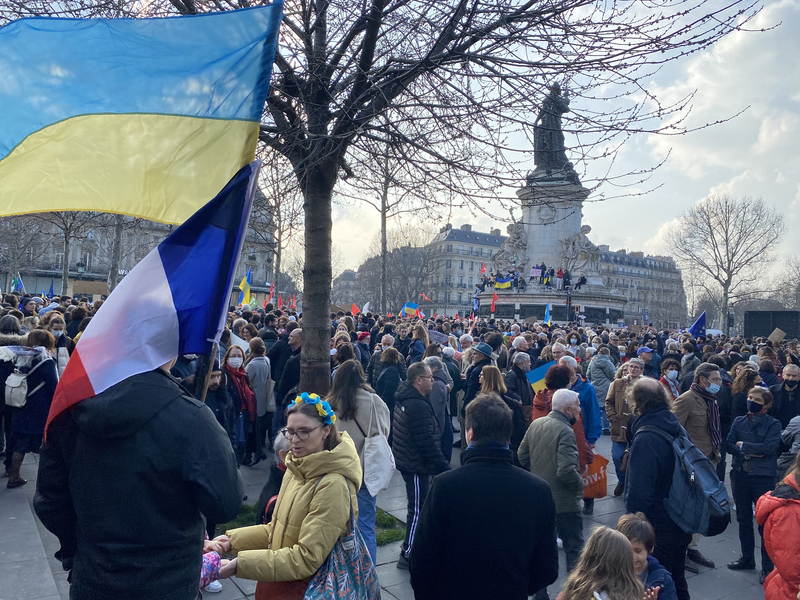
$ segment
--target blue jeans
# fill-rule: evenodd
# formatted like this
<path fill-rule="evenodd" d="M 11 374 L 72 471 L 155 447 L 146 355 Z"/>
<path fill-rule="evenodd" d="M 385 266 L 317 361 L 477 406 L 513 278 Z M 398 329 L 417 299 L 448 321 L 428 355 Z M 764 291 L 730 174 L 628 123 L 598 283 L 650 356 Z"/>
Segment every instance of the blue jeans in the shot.
<path fill-rule="evenodd" d="M 377 546 L 375 529 L 376 515 L 376 497 L 371 495 L 363 483 L 357 494 L 358 508 L 359 512 L 358 519 L 358 528 L 365 542 L 374 565 L 376 564 L 377 552 Z"/>
<path fill-rule="evenodd" d="M 603 430 L 610 430 L 610 423 L 607 419 L 606 414 L 606 409 L 604 405 L 600 407 L 601 421 L 601 426 Z"/>
<path fill-rule="evenodd" d="M 621 470 L 621 460 L 624 453 L 627 448 L 627 443 L 613 441 L 612 444 L 612 456 L 618 480 L 624 489 L 625 479 L 625 472 Z"/>

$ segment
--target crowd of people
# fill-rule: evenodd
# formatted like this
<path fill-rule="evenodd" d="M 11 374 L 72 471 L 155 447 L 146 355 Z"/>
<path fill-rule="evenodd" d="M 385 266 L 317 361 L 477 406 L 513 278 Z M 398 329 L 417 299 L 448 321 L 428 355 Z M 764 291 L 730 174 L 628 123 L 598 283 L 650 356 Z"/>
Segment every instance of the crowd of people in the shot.
<path fill-rule="evenodd" d="M 24 486 L 19 469 L 26 452 L 41 452 L 35 507 L 44 525 L 60 538 L 60 561 L 70 573 L 75 599 L 122 595 L 134 585 L 148 598 L 194 599 L 198 591 L 220 591 L 219 579 L 234 576 L 258 580 L 257 597 L 302 598 L 309 583 L 354 524 L 370 558 L 361 568 L 373 569 L 378 550 L 375 535 L 377 489 L 369 490 L 364 476 L 386 466 L 365 450 L 368 440 L 386 438 L 407 490 L 406 530 L 397 566 L 409 570 L 416 598 L 545 598 L 558 575 L 558 543 L 566 555 L 568 575 L 559 597 L 565 600 L 689 599 L 685 571 L 715 565 L 699 551 L 698 537 L 680 527 L 665 508 L 676 460 L 670 440 L 685 434 L 714 467 L 721 482 L 730 476 L 742 554 L 728 569 L 759 569 L 769 600 L 797 598 L 800 575 L 796 562 L 800 498 L 800 352 L 796 341 L 697 336 L 686 333 L 442 318 L 412 320 L 371 315 L 331 314 L 331 386 L 324 398 L 301 391 L 302 316 L 284 308 L 231 310 L 203 396 L 197 357 L 185 354 L 155 372 L 135 376 L 69 410 L 54 422 L 42 447 L 42 437 L 52 395 L 81 333 L 103 303 L 69 298 L 48 300 L 6 295 L 0 323 L 0 367 L 27 376 L 27 402 L 2 408 L 7 487 Z M 585 537 L 583 516 L 594 513 L 594 499 L 583 493 L 597 442 L 609 435 L 617 483 L 612 495 L 624 498 L 626 513 L 615 530 L 600 526 Z M 271 447 L 273 458 L 252 526 L 219 533 L 215 529 L 237 513 L 244 497 L 240 471 L 265 460 Z M 166 556 L 181 557 L 165 592 L 163 579 L 143 582 L 138 571 Z M 109 570 L 92 570 L 109 539 L 123 540 L 126 550 L 108 559 Z M 159 532 L 145 540 L 136 539 L 137 522 L 161 523 Z M 541 366 L 546 373 L 534 392 L 527 374 Z M 755 561 L 755 527 L 762 538 L 760 564 Z M 114 508 L 131 510 L 122 528 Z M 451 466 L 454 448 L 460 448 L 460 469 Z"/>

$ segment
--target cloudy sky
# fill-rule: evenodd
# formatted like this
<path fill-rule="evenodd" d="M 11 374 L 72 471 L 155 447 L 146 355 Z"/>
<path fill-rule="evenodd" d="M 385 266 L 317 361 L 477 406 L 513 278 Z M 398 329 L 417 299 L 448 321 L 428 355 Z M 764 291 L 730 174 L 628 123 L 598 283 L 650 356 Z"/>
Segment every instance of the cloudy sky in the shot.
<path fill-rule="evenodd" d="M 666 104 L 696 90 L 689 126 L 712 122 L 747 110 L 731 121 L 680 137 L 638 136 L 626 145 L 618 158 L 617 172 L 628 172 L 655 165 L 669 153 L 669 158 L 648 183 L 648 188 L 661 187 L 646 196 L 586 203 L 583 220 L 594 228 L 590 238 L 597 244 L 609 244 L 612 250 L 623 248 L 654 253 L 670 253 L 663 242 L 663 233 L 680 212 L 712 193 L 728 193 L 738 196 L 762 197 L 785 215 L 788 233 L 779 249 L 782 255 L 800 255 L 800 74 L 800 0 L 780 0 L 766 3 L 751 29 L 781 25 L 765 33 L 738 33 L 728 36 L 709 51 L 687 58 L 652 78 L 650 86 Z M 340 249 L 348 267 L 355 268 L 363 259 L 370 232 L 379 232 L 379 214 L 372 208 L 334 207 L 333 244 Z M 454 227 L 467 222 L 486 232 L 493 226 L 505 229 L 504 225 L 465 212 L 452 214 Z"/>

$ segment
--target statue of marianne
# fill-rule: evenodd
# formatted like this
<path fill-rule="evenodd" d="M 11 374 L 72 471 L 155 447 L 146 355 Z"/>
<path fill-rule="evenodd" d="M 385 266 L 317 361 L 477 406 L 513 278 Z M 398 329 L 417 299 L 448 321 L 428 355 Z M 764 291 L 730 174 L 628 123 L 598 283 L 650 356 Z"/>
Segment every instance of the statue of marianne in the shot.
<path fill-rule="evenodd" d="M 561 115 L 569 111 L 569 94 L 567 90 L 562 96 L 559 83 L 554 83 L 550 89 L 550 93 L 545 99 L 534 125 L 534 164 L 538 167 L 555 170 L 560 170 L 568 164 L 565 149 L 565 138 L 562 130 Z"/>

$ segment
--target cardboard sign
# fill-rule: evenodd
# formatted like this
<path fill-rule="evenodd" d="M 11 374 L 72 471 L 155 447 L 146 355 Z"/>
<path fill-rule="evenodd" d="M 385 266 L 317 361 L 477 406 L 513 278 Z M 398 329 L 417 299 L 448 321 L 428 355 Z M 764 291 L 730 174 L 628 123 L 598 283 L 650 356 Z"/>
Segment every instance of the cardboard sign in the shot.
<path fill-rule="evenodd" d="M 444 333 L 433 330 L 428 330 L 429 339 L 431 343 L 437 343 L 443 345 L 447 345 L 449 340 L 448 336 Z"/>
<path fill-rule="evenodd" d="M 775 328 L 768 338 L 773 344 L 778 344 L 788 335 L 784 331 L 779 328 Z"/>
<path fill-rule="evenodd" d="M 535 324 L 538 322 L 538 318 L 534 316 L 524 319 L 523 323 L 524 322 L 525 323 L 531 324 Z"/>

